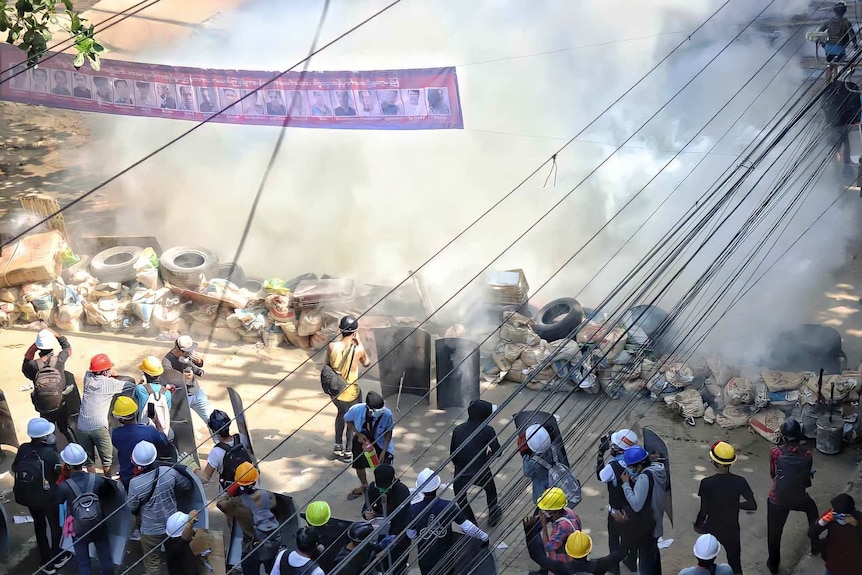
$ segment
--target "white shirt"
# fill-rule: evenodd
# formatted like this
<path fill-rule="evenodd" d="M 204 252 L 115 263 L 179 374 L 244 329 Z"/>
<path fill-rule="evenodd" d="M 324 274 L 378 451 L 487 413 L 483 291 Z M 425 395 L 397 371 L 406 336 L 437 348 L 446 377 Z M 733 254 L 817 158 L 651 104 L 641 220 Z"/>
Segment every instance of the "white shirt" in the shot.
<path fill-rule="evenodd" d="M 311 560 L 309 558 L 301 555 L 296 551 L 289 551 L 288 564 L 293 567 L 298 568 L 302 567 Z M 280 568 L 280 563 L 284 553 L 288 550 L 283 550 L 278 553 L 275 559 L 273 568 L 269 575 L 281 575 Z M 310 573 L 305 574 L 307 575 L 325 575 L 324 571 L 319 566 Z"/>
<path fill-rule="evenodd" d="M 212 468 L 216 470 L 221 474 L 223 470 L 223 460 L 226 452 L 221 446 L 217 445 L 212 448 L 208 456 L 207 462 Z"/>

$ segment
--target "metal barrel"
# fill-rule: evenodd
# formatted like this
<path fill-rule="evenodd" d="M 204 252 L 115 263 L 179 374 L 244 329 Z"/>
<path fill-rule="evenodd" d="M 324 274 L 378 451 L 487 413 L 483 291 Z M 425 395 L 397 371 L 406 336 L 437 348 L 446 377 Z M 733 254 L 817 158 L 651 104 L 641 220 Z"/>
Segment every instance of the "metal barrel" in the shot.
<path fill-rule="evenodd" d="M 480 361 L 478 347 L 474 342 L 463 338 L 442 338 L 435 341 L 436 374 L 437 380 L 436 395 L 438 408 L 443 409 L 453 407 L 467 407 L 470 402 L 480 397 Z"/>
<path fill-rule="evenodd" d="M 824 414 L 819 417 L 817 421 L 817 425 L 816 448 L 819 452 L 832 455 L 837 454 L 841 451 L 843 435 L 843 419 L 839 416 L 833 416 L 831 422 L 829 415 Z"/>

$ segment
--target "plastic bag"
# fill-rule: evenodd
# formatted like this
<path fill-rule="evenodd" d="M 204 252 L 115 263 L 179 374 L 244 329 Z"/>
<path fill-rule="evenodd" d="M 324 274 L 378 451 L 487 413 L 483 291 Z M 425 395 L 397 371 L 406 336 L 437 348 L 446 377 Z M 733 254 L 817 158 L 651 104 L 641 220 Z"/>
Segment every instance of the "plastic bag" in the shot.
<path fill-rule="evenodd" d="M 285 296 L 289 296 L 291 292 L 287 285 L 286 280 L 279 278 L 269 278 L 263 282 L 263 290 L 268 294 L 280 295 Z"/>
<path fill-rule="evenodd" d="M 297 328 L 297 334 L 300 336 L 312 336 L 322 329 L 324 324 L 324 319 L 323 312 L 318 309 L 310 309 L 302 311 Z"/>
<path fill-rule="evenodd" d="M 153 248 L 148 247 L 143 250 L 138 258 L 133 265 L 136 276 L 136 280 L 147 288 L 152 290 L 157 289 L 159 276 L 158 269 L 159 261 Z"/>

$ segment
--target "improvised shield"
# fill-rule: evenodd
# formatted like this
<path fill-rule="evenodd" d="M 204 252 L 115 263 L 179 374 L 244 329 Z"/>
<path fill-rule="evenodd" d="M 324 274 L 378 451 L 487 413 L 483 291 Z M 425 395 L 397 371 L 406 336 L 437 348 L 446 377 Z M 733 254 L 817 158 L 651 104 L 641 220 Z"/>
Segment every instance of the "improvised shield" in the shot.
<path fill-rule="evenodd" d="M 68 418 L 73 421 L 76 421 L 80 410 L 81 400 L 81 394 L 74 375 L 66 370 L 65 375 L 66 385 L 63 391 L 63 398 Z"/>
<path fill-rule="evenodd" d="M 438 409 L 443 409 L 451 407 L 467 407 L 472 401 L 480 398 L 480 359 L 478 347 L 476 343 L 464 338 L 442 338 L 435 341 L 436 390 L 437 404 Z"/>
<path fill-rule="evenodd" d="M 336 566 L 336 557 L 349 541 L 348 530 L 353 521 L 331 518 L 326 524 L 317 528 L 320 538 L 320 542 L 325 549 L 322 555 L 316 559 L 317 562 L 326 574 Z M 304 521 L 306 516 L 303 512 L 301 515 Z"/>
<path fill-rule="evenodd" d="M 176 490 L 177 509 L 187 514 L 192 510 L 197 511 L 199 516 L 197 526 L 205 529 L 209 529 L 209 522 L 207 502 L 208 502 L 202 483 L 196 475 L 184 465 L 179 464 L 172 466 L 176 471 L 191 481 L 193 485 L 192 491 L 186 492 Z"/>
<path fill-rule="evenodd" d="M 0 554 L 7 555 L 10 553 L 10 544 L 9 529 L 8 516 L 5 507 L 1 502 L 0 505 L 0 520 L 2 520 L 2 524 L 0 524 Z"/>
<path fill-rule="evenodd" d="M 648 453 L 660 455 L 666 471 L 668 481 L 665 493 L 665 497 L 664 508 L 665 512 L 673 527 L 673 508 L 671 478 L 671 470 L 669 458 L 669 452 L 665 443 L 654 431 L 649 428 L 643 428 L 642 432 L 644 448 Z"/>
<path fill-rule="evenodd" d="M 281 544 L 289 548 L 295 548 L 295 540 L 299 525 L 298 518 L 292 497 L 281 493 L 269 492 L 271 497 L 275 497 L 275 506 L 273 513 L 280 526 Z M 230 538 L 226 555 L 226 562 L 228 566 L 235 566 L 239 564 L 243 555 L 243 533 L 238 521 L 234 519 L 231 526 Z M 318 558 L 318 564 L 323 566 Z"/>
<path fill-rule="evenodd" d="M 560 432 L 556 418 L 551 414 L 541 411 L 523 411 L 514 415 L 514 420 L 519 433 L 519 445 L 525 438 L 525 433 L 527 428 L 531 425 L 536 424 L 543 425 L 549 433 L 552 443 L 557 449 L 557 453 L 560 457 L 560 462 L 567 467 L 570 465 L 566 454 L 565 447 L 562 436 Z"/>
<path fill-rule="evenodd" d="M 15 430 L 14 423 L 9 406 L 6 400 L 4 393 L 0 389 L 0 444 L 5 444 L 17 448 L 19 447 L 19 442 Z"/>
<path fill-rule="evenodd" d="M 404 327 L 390 327 L 373 329 L 376 347 L 380 377 L 381 393 L 384 398 L 402 393 L 424 396 L 424 402 L 430 404 L 431 350 L 431 335 L 423 330 Z"/>
<path fill-rule="evenodd" d="M 249 432 L 245 417 L 242 399 L 238 392 L 229 386 L 227 389 L 229 397 L 241 442 L 248 452 L 254 465 L 257 466 L 258 462 L 253 448 L 251 436 Z"/>
<path fill-rule="evenodd" d="M 452 575 L 496 575 L 498 570 L 492 546 L 483 547 L 481 540 L 455 532 L 453 546 L 450 552 L 454 551 L 453 562 L 454 570 Z"/>
<path fill-rule="evenodd" d="M 174 370 L 165 370 L 160 377 L 161 383 L 175 386 L 176 390 L 171 397 L 171 422 L 170 426 L 174 436 L 173 442 L 179 452 L 178 459 L 182 461 L 189 457 L 199 466 L 200 464 L 190 410 L 183 374 Z"/>
<path fill-rule="evenodd" d="M 134 519 L 126 504 L 127 496 L 122 484 L 116 481 L 105 478 L 111 487 L 108 494 L 100 498 L 103 513 L 106 518 L 106 527 L 109 534 L 109 540 L 113 565 L 121 565 L 124 557 L 126 545 L 134 524 Z M 89 554 L 91 558 L 98 559 L 95 544 L 89 544 Z"/>

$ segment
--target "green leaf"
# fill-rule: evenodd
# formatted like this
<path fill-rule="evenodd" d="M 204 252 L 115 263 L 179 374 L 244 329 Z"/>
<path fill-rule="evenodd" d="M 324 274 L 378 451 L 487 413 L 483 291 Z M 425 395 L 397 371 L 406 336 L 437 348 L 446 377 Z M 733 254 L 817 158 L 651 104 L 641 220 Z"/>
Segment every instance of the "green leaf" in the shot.
<path fill-rule="evenodd" d="M 102 45 L 97 42 L 94 41 L 92 48 L 92 51 L 96 53 L 101 53 L 105 51 L 105 49 Z"/>
<path fill-rule="evenodd" d="M 70 11 L 74 9 L 72 0 L 63 0 L 63 3 L 66 9 Z"/>
<path fill-rule="evenodd" d="M 84 65 L 85 61 L 85 56 L 83 52 L 81 52 L 76 55 L 74 59 L 73 64 L 76 69 L 79 69 Z"/>
<path fill-rule="evenodd" d="M 100 62 L 100 58 L 98 54 L 89 54 L 88 57 L 89 57 L 92 69 L 96 71 L 99 71 L 101 66 Z"/>

